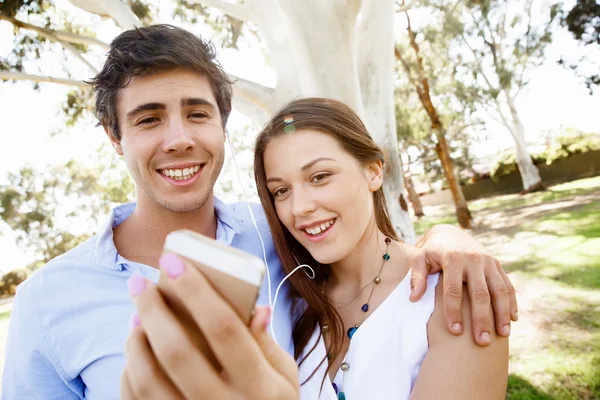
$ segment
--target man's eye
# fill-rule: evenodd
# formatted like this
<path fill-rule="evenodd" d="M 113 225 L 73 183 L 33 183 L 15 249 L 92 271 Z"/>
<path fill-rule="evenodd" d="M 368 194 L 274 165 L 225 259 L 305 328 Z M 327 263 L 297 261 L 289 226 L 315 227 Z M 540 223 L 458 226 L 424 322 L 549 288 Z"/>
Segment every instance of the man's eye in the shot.
<path fill-rule="evenodd" d="M 190 117 L 195 118 L 208 118 L 208 115 L 206 113 L 196 112 L 198 113 L 194 113 L 190 114 Z"/>
<path fill-rule="evenodd" d="M 150 118 L 145 118 L 140 121 L 139 124 L 140 125 L 148 125 L 156 122 L 160 120 L 159 119 L 155 117 L 148 117 Z"/>

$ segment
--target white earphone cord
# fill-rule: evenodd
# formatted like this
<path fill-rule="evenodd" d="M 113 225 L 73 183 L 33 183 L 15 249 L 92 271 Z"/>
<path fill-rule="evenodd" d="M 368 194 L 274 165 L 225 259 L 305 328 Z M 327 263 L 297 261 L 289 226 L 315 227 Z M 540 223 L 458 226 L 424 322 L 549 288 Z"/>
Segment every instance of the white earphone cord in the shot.
<path fill-rule="evenodd" d="M 302 268 L 307 268 L 311 271 L 312 276 L 305 272 L 310 279 L 315 279 L 315 272 L 313 268 L 306 264 L 299 265 L 282 279 L 276 289 L 274 299 L 272 298 L 271 289 L 271 280 L 269 266 L 268 264 L 264 242 L 251 207 L 249 201 L 247 194 L 243 185 L 236 160 L 235 151 L 229 138 L 227 138 L 232 155 L 237 177 L 241 187 L 249 213 L 251 221 L 259 237 L 261 244 L 263 255 L 263 259 L 265 263 L 267 277 L 268 295 L 268 299 L 272 314 L 270 325 L 271 335 L 277 344 L 277 340 L 274 329 L 274 319 L 276 303 L 280 288 L 286 280 L 298 270 Z"/>

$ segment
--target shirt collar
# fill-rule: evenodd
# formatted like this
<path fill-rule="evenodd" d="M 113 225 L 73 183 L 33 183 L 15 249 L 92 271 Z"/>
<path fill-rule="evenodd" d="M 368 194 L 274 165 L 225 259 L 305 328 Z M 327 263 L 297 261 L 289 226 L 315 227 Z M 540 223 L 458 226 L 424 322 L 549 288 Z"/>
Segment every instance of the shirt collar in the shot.
<path fill-rule="evenodd" d="M 116 206 L 100 229 L 95 249 L 95 257 L 97 262 L 102 266 L 108 267 L 112 269 L 124 270 L 124 259 L 120 257 L 114 244 L 113 229 L 119 225 L 131 215 L 135 209 L 137 203 L 133 202 Z M 214 206 L 217 219 L 217 240 L 224 242 L 230 245 L 233 241 L 233 237 L 237 234 L 241 234 L 243 230 L 243 219 L 231 208 L 215 196 L 214 198 Z"/>

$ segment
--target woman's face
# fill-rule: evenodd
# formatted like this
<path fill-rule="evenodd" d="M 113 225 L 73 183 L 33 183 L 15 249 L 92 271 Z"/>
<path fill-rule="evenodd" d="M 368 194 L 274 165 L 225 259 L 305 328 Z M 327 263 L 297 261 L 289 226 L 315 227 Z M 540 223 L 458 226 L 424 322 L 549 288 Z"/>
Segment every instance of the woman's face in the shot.
<path fill-rule="evenodd" d="M 264 163 L 268 190 L 272 193 L 277 214 L 282 223 L 289 231 L 311 254 L 319 263 L 332 264 L 345 258 L 355 249 L 365 234 L 370 222 L 374 219 L 372 193 L 381 187 L 382 181 L 382 171 L 381 164 L 377 162 L 364 166 L 343 149 L 333 137 L 315 130 L 305 129 L 292 133 L 279 135 L 267 145 L 264 155 Z"/>

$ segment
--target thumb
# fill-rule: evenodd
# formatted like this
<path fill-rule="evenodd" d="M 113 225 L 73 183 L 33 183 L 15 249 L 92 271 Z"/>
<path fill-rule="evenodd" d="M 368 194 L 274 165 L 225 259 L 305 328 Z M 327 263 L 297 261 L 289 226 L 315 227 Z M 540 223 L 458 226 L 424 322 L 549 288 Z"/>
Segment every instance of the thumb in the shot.
<path fill-rule="evenodd" d="M 411 302 L 415 302 L 421 299 L 426 291 L 427 285 L 427 278 L 429 274 L 428 266 L 426 262 L 426 258 L 424 253 L 419 254 L 421 255 L 417 255 L 411 267 L 411 275 L 410 279 L 411 289 L 411 293 L 409 298 Z"/>
<path fill-rule="evenodd" d="M 276 341 L 269 333 L 268 329 L 270 325 L 272 311 L 270 307 L 257 307 L 250 325 L 250 329 L 252 334 L 256 340 L 267 361 L 275 371 L 284 377 L 291 385 L 298 385 L 298 369 L 296 363 L 292 357 L 279 347 Z"/>

